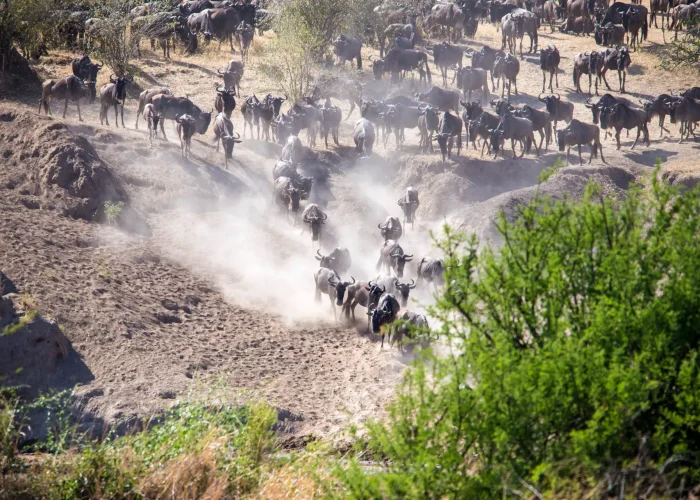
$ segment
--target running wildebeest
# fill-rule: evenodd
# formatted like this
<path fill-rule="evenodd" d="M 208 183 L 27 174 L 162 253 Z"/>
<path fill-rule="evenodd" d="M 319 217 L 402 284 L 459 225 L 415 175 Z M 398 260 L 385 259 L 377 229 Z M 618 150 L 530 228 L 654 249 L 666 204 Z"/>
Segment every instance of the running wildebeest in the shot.
<path fill-rule="evenodd" d="M 233 150 L 236 143 L 241 143 L 240 136 L 239 134 L 233 132 L 233 125 L 229 117 L 225 113 L 220 112 L 215 119 L 214 128 L 215 140 L 217 147 L 217 153 L 219 150 L 219 142 L 223 143 L 225 158 L 225 168 L 228 169 L 228 163 L 230 159 L 232 159 Z"/>
<path fill-rule="evenodd" d="M 412 187 L 407 187 L 400 199 L 396 202 L 402 209 L 404 216 L 404 226 L 408 223 L 410 223 L 413 230 L 415 215 L 420 203 L 419 200 L 418 191 Z"/>

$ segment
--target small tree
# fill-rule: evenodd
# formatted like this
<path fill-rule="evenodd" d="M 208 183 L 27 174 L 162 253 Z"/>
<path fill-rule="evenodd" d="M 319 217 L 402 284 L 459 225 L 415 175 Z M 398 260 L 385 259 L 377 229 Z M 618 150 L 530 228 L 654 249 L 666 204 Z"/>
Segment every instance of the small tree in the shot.
<path fill-rule="evenodd" d="M 700 26 L 688 27 L 686 34 L 682 36 L 680 40 L 674 41 L 667 52 L 666 56 L 662 61 L 662 66 L 670 69 L 679 65 L 685 65 L 693 67 L 700 70 Z M 695 17 L 695 24 L 700 23 L 700 18 Z"/>
<path fill-rule="evenodd" d="M 94 27 L 93 35 L 96 40 L 93 50 L 96 57 L 112 68 L 113 72 L 120 77 L 125 76 L 131 72 L 130 60 L 138 48 L 140 36 L 130 25 L 128 15 L 130 5 L 128 0 L 107 0 L 99 6 L 103 15 Z"/>

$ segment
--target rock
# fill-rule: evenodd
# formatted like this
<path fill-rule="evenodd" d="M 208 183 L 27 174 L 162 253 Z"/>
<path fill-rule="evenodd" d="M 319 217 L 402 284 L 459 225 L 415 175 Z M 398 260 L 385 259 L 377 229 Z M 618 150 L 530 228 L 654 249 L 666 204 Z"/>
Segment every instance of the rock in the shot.
<path fill-rule="evenodd" d="M 180 323 L 183 321 L 177 316 L 160 312 L 158 312 L 154 314 L 155 318 L 162 323 L 167 324 Z"/>
<path fill-rule="evenodd" d="M 181 308 L 180 307 L 177 303 L 171 300 L 167 299 L 162 299 L 161 303 L 165 309 L 167 309 L 171 311 L 177 311 Z"/>
<path fill-rule="evenodd" d="M 158 393 L 158 397 L 162 399 L 175 399 L 176 397 L 176 392 L 171 390 L 163 390 L 165 391 L 161 391 Z"/>
<path fill-rule="evenodd" d="M 18 293 L 17 289 L 13 282 L 0 270 L 0 296 L 2 296 L 13 293 Z"/>

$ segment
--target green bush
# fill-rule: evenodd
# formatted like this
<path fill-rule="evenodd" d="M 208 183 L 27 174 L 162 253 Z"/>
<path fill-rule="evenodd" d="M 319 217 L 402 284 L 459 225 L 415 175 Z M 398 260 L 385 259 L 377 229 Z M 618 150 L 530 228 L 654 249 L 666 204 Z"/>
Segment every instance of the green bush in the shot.
<path fill-rule="evenodd" d="M 432 313 L 441 321 L 440 337 L 446 340 L 445 352 L 410 369 L 385 422 L 370 424 L 364 450 L 385 466 L 371 475 L 355 462 L 336 471 L 346 494 L 353 498 L 493 498 L 507 496 L 575 496 L 572 492 L 593 489 L 610 494 L 638 498 L 642 493 L 681 496 L 700 480 L 700 371 L 697 364 L 700 323 L 700 190 L 679 193 L 654 179 L 648 192 L 635 189 L 618 205 L 603 197 L 598 187 L 591 185 L 581 203 L 554 202 L 539 196 L 519 210 L 519 217 L 512 223 L 501 217 L 498 227 L 505 243 L 500 250 L 480 249 L 475 241 L 448 231 L 441 246 L 446 256 L 446 286 Z"/>

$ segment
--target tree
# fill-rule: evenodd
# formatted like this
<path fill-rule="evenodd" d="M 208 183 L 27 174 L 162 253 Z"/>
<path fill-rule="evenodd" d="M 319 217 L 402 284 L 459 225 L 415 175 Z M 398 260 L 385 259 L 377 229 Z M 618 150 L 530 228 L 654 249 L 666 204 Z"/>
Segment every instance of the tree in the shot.
<path fill-rule="evenodd" d="M 367 451 L 386 466 L 383 471 L 367 475 L 358 464 L 337 469 L 347 494 L 354 498 L 501 498 L 508 496 L 576 496 L 599 483 L 609 496 L 637 498 L 654 493 L 682 497 L 700 480 L 700 368 L 697 363 L 700 344 L 700 189 L 681 194 L 654 179 L 649 193 L 635 190 L 619 205 L 603 197 L 598 186 L 590 185 L 582 203 L 556 202 L 538 196 L 519 210 L 519 217 L 512 223 L 501 217 L 498 227 L 505 243 L 500 250 L 480 249 L 477 241 L 447 231 L 441 246 L 445 253 L 446 286 L 432 313 L 440 320 L 440 337 L 446 339 L 446 353 L 412 367 L 390 408 L 387 422 L 368 425 Z"/>

